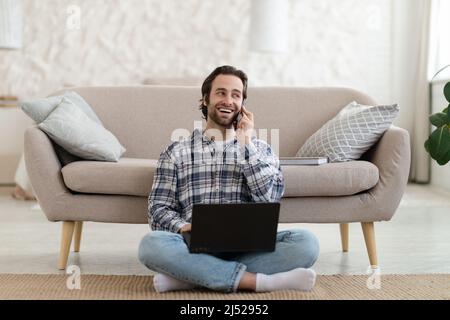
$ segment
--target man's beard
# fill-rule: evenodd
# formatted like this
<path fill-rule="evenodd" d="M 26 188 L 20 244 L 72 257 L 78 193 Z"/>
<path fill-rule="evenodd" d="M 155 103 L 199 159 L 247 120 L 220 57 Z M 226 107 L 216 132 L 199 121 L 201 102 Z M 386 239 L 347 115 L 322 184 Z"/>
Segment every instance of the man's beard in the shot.
<path fill-rule="evenodd" d="M 220 112 L 218 109 L 220 105 L 221 104 L 218 104 L 214 106 L 210 105 L 208 107 L 208 111 L 212 109 L 212 113 L 208 112 L 208 116 L 212 121 L 218 125 L 228 128 L 231 126 L 235 117 L 235 113 L 233 110 L 233 113 L 227 118 L 223 118 L 220 116 Z"/>

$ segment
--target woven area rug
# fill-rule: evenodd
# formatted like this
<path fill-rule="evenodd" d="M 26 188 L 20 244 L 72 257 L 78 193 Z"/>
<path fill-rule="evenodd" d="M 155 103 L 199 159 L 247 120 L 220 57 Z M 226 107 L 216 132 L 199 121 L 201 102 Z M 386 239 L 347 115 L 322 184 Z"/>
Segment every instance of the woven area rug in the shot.
<path fill-rule="evenodd" d="M 314 289 L 310 292 L 302 292 L 290 290 L 266 293 L 255 293 L 245 292 L 233 294 L 225 294 L 204 290 L 197 290 L 181 291 L 159 294 L 154 291 L 151 276 L 88 275 L 80 275 L 80 289 L 68 289 L 69 275 L 4 274 L 0 274 L 0 299 L 31 299 L 35 300 L 72 299 L 122 299 L 126 300 L 131 299 L 164 299 L 177 300 L 181 299 L 198 300 L 244 300 L 248 299 L 257 300 L 306 300 L 317 299 L 321 300 L 338 299 L 352 300 L 357 299 L 441 299 L 450 300 L 450 274 L 406 275 L 381 275 L 379 281 L 370 281 L 368 276 L 360 275 L 326 275 L 318 276 Z"/>

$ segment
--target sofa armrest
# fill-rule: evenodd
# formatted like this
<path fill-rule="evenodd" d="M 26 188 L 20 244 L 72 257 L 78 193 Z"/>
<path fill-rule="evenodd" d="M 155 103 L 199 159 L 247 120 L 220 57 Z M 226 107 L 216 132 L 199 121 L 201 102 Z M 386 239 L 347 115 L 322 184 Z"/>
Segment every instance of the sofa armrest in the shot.
<path fill-rule="evenodd" d="M 363 159 L 371 162 L 377 166 L 379 170 L 379 180 L 375 187 L 370 190 L 369 194 L 376 202 L 377 207 L 380 211 L 380 218 L 383 220 L 390 220 L 398 207 L 406 187 L 409 175 L 411 154 L 409 134 L 407 130 L 395 126 L 391 126 L 380 139 L 363 157 Z"/>
<path fill-rule="evenodd" d="M 72 195 L 64 183 L 61 171 L 61 165 L 53 147 L 52 143 L 46 134 L 35 125 L 26 130 L 24 138 L 24 155 L 27 172 L 32 186 L 35 192 L 36 197 L 42 209 L 49 220 L 53 221 L 53 217 L 61 207 L 67 195 Z"/>

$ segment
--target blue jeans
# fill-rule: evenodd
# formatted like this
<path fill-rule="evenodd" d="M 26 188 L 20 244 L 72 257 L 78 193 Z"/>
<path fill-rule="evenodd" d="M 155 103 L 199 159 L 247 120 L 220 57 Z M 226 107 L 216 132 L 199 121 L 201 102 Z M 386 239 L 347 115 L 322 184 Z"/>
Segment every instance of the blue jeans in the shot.
<path fill-rule="evenodd" d="M 314 264 L 318 256 L 319 246 L 317 238 L 308 230 L 280 230 L 277 235 L 275 251 L 269 252 L 226 254 L 216 254 L 190 253 L 181 235 L 164 231 L 152 231 L 143 238 L 139 247 L 139 259 L 145 266 L 154 271 L 168 275 L 179 280 L 218 291 L 229 292 L 236 292 L 239 282 L 245 271 L 255 273 L 272 274 L 291 270 L 299 267 L 308 268 Z"/>

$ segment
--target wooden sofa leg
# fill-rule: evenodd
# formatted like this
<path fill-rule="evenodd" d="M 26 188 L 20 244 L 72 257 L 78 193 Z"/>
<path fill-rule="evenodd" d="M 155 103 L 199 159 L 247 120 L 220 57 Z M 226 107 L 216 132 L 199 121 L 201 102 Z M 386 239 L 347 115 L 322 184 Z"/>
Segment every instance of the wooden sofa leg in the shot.
<path fill-rule="evenodd" d="M 82 235 L 83 222 L 81 221 L 77 221 L 76 223 L 75 221 L 74 238 L 74 252 L 79 252 L 80 250 L 81 235 Z"/>
<path fill-rule="evenodd" d="M 373 268 L 378 266 L 377 255 L 375 237 L 374 227 L 374 223 L 372 222 L 363 222 L 361 223 L 365 241 L 368 254 L 370 263 Z"/>
<path fill-rule="evenodd" d="M 341 223 L 340 226 L 340 231 L 342 247 L 343 252 L 348 252 L 349 234 L 349 223 Z"/>
<path fill-rule="evenodd" d="M 62 234 L 61 241 L 60 254 L 58 264 L 58 269 L 63 270 L 66 268 L 68 258 L 75 225 L 75 222 L 71 221 L 64 221 L 62 225 Z"/>

